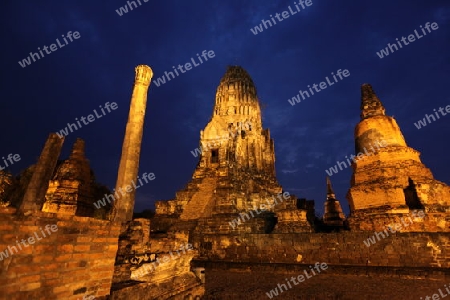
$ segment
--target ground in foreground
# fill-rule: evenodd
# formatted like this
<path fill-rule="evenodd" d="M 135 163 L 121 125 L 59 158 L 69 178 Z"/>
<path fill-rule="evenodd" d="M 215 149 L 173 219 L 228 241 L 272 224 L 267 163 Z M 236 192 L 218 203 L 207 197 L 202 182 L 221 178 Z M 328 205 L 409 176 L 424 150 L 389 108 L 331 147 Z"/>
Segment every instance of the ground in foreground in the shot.
<path fill-rule="evenodd" d="M 346 300 L 383 299 L 395 300 L 424 299 L 428 295 L 439 294 L 439 288 L 444 294 L 448 294 L 445 290 L 445 283 L 450 288 L 450 280 L 438 279 L 412 279 L 395 277 L 375 276 L 338 275 L 320 274 L 297 285 L 291 284 L 292 288 L 276 296 L 272 299 L 297 299 L 320 300 L 332 299 Z M 204 299 L 243 299 L 247 300 L 258 299 L 270 299 L 266 293 L 276 288 L 278 283 L 286 283 L 285 279 L 301 275 L 292 273 L 288 274 L 261 272 L 240 272 L 224 270 L 206 270 L 206 291 Z"/>

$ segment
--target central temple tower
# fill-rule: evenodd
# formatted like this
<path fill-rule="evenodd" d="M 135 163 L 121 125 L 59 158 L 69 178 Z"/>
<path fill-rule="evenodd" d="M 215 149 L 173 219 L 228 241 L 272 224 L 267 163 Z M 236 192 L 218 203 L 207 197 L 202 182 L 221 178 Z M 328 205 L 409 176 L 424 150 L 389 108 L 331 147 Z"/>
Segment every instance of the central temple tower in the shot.
<path fill-rule="evenodd" d="M 297 209 L 297 199 L 288 193 L 284 193 L 275 176 L 275 158 L 274 143 L 270 136 L 269 130 L 262 127 L 261 110 L 255 86 L 249 74 L 241 66 L 229 66 L 217 89 L 212 116 L 204 129 L 200 131 L 200 145 L 195 154 L 200 154 L 199 161 L 191 180 L 184 189 L 176 193 L 176 199 L 168 201 L 157 201 L 156 206 L 157 220 L 166 217 L 183 221 L 197 222 L 203 231 L 224 232 L 241 229 L 253 232 L 271 231 L 276 219 L 278 221 L 277 230 L 302 230 L 311 228 L 306 223 L 306 210 Z M 238 229 L 229 225 L 232 220 L 240 217 L 243 224 Z M 296 221 L 296 225 L 285 224 Z"/>
<path fill-rule="evenodd" d="M 254 84 L 248 73 L 240 66 L 230 66 L 221 80 L 216 93 L 216 98 L 212 116 L 204 130 L 200 132 L 200 148 L 202 152 L 199 166 L 194 173 L 194 177 L 203 177 L 206 170 L 215 169 L 224 172 L 231 169 L 236 170 L 257 172 L 275 183 L 275 165 L 274 144 L 268 129 L 262 129 L 261 111 Z"/>

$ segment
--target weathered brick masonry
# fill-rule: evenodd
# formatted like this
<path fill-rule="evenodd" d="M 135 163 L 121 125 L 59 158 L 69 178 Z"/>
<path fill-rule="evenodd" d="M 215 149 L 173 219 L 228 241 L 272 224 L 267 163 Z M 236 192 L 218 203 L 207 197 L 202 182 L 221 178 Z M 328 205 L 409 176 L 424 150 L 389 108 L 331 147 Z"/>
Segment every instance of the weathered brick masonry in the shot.
<path fill-rule="evenodd" d="M 111 296 L 110 300 L 135 299 L 169 299 L 174 296 L 178 299 L 204 295 L 204 287 L 199 279 L 191 270 L 191 258 L 198 256 L 198 251 L 194 249 L 183 251 L 179 255 L 175 252 L 188 244 L 188 233 L 180 231 L 167 234 L 155 234 L 150 237 L 150 220 L 144 219 L 134 219 L 120 235 Z"/>
<path fill-rule="evenodd" d="M 99 220 L 91 218 L 40 212 L 32 216 L 18 217 L 11 208 L 8 212 L 0 211 L 0 251 L 6 250 L 8 246 L 16 246 L 16 240 L 26 239 L 33 236 L 34 232 L 40 232 L 40 227 L 44 228 L 48 224 L 57 224 L 57 231 L 27 247 L 22 246 L 22 249 L 0 262 L 0 299 L 16 300 L 23 299 L 82 299 L 84 295 L 92 295 L 99 299 L 105 299 L 110 293 L 112 279 L 120 229 L 120 225 L 114 225 L 109 221 Z"/>
<path fill-rule="evenodd" d="M 422 163 L 419 152 L 409 147 L 395 119 L 386 115 L 384 106 L 369 84 L 361 85 L 361 119 L 354 131 L 356 155 L 345 162 L 354 169 L 347 198 L 350 208 L 350 215 L 345 217 L 328 181 L 324 220 L 314 217 L 314 207 L 292 195 L 280 202 L 274 196 L 285 191 L 277 182 L 274 170 L 275 156 L 275 147 L 268 130 L 263 129 L 259 103 L 253 82 L 246 71 L 237 66 L 229 68 L 221 81 L 216 94 L 216 100 L 211 119 L 200 134 L 200 144 L 203 150 L 191 180 L 185 189 L 178 192 L 173 200 L 157 202 L 153 229 L 170 232 L 185 229 L 191 230 L 189 240 L 199 251 L 199 258 L 194 260 L 195 266 L 233 266 L 241 270 L 279 267 L 287 271 L 297 268 L 301 269 L 317 262 L 325 262 L 331 267 L 326 272 L 339 274 L 348 269 L 376 273 L 382 270 L 425 278 L 429 276 L 449 276 L 450 263 L 450 187 L 434 178 L 430 170 Z M 227 131 L 237 126 L 241 134 L 223 139 Z M 249 215 L 256 207 L 263 207 L 265 213 Z M 212 140 L 218 140 L 216 147 L 207 149 L 206 145 Z M 248 119 L 253 125 L 249 128 L 240 128 Z M 396 234 L 384 231 L 395 226 Z M 420 211 L 423 217 L 411 216 Z M 382 147 L 372 147 L 381 143 Z M 374 237 L 376 231 L 379 238 Z"/>
<path fill-rule="evenodd" d="M 0 171 L 0 299 L 81 299 L 85 296 L 111 300 L 132 299 L 191 299 L 204 293 L 204 274 L 198 269 L 192 270 L 191 263 L 195 266 L 233 266 L 241 270 L 261 270 L 300 271 L 317 262 L 328 264 L 327 273 L 380 274 L 449 278 L 450 271 L 450 187 L 436 180 L 420 159 L 420 153 L 408 146 L 395 120 L 385 114 L 385 109 L 369 84 L 362 85 L 361 120 L 355 130 L 356 152 L 369 148 L 377 141 L 384 141 L 384 146 L 351 163 L 353 174 L 349 192 L 350 216 L 346 219 L 329 182 L 323 222 L 314 217 L 314 203 L 289 194 L 278 184 L 275 173 L 275 148 L 268 129 L 262 127 L 261 109 L 254 84 L 248 73 L 239 66 L 228 67 L 217 90 L 215 107 L 210 121 L 200 133 L 201 154 L 191 180 L 172 200 L 156 202 L 156 216 L 152 220 L 132 219 L 135 200 L 134 192 L 115 198 L 114 202 L 94 211 L 94 201 L 111 192 L 96 182 L 84 153 L 84 142 L 77 140 L 68 161 L 58 161 L 64 139 L 51 133 L 36 165 L 30 167 L 15 180 L 8 172 Z M 124 142 L 116 190 L 136 180 L 147 93 L 152 73 L 148 66 L 137 66 L 131 106 Z M 13 253 L 5 251 L 39 232 L 47 225 L 56 225 L 58 230 Z M 396 234 L 385 231 L 395 225 Z M 419 210 L 424 216 L 410 217 Z M 193 248 L 186 252 L 186 244 L 192 244 Z"/>
<path fill-rule="evenodd" d="M 132 220 L 135 190 L 119 196 L 116 192 L 113 203 L 107 203 L 104 197 L 113 195 L 106 187 L 97 183 L 84 152 L 84 141 L 77 139 L 68 160 L 60 161 L 59 157 L 65 139 L 51 133 L 36 164 L 20 174 L 16 181 L 8 172 L 0 170 L 0 299 L 94 299 L 165 299 L 171 297 L 192 297 L 204 294 L 203 282 L 190 270 L 190 261 L 198 252 L 190 251 L 174 257 L 179 249 L 188 242 L 188 234 L 179 232 L 150 241 L 150 221 L 145 219 Z M 135 82 L 116 186 L 116 190 L 123 189 L 137 180 L 139 155 L 148 89 L 153 72 L 148 66 L 141 65 L 136 68 Z M 164 259 L 153 272 L 142 272 L 155 259 Z M 148 253 L 153 259 L 144 266 L 141 260 L 138 265 L 133 263 L 136 257 L 147 257 Z M 94 201 L 103 198 L 102 207 L 94 206 Z M 46 225 L 49 232 L 45 235 Z M 50 231 L 52 224 L 55 230 Z"/>
<path fill-rule="evenodd" d="M 194 247 L 200 247 L 200 258 L 204 260 L 230 262 L 259 263 L 266 263 L 313 264 L 317 262 L 325 262 L 330 265 L 381 267 L 400 267 L 441 268 L 450 268 L 450 233 L 402 233 L 390 234 L 385 238 L 381 238 L 368 247 L 364 243 L 369 237 L 373 236 L 374 232 L 342 232 L 338 233 L 309 233 L 287 234 L 254 234 L 226 235 L 198 235 L 194 237 Z M 333 272 L 332 267 L 327 272 Z"/>

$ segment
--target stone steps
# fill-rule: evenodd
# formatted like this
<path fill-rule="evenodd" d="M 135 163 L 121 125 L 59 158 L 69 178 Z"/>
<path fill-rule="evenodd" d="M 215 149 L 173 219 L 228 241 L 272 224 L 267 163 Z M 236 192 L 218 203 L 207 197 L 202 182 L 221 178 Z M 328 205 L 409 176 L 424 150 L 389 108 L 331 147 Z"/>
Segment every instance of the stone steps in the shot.
<path fill-rule="evenodd" d="M 198 190 L 192 197 L 190 201 L 186 204 L 182 213 L 180 217 L 181 220 L 188 220 L 211 216 L 212 210 L 214 205 L 213 201 L 214 191 L 217 186 L 217 178 L 204 178 L 202 182 L 198 185 Z"/>

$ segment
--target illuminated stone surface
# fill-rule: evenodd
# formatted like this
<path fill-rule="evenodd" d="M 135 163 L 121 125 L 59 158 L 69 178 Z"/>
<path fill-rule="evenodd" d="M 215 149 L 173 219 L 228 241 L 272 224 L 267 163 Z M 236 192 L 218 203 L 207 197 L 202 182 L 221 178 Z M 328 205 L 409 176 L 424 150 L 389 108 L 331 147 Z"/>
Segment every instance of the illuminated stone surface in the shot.
<path fill-rule="evenodd" d="M 17 240 L 26 239 L 48 224 L 56 224 L 59 231 L 0 260 L 0 290 L 11 299 L 78 299 L 93 296 L 97 299 L 190 299 L 205 293 L 204 276 L 191 268 L 224 269 L 250 270 L 258 290 L 252 296 L 259 297 L 285 279 L 288 274 L 306 269 L 317 262 L 329 264 L 326 275 L 315 276 L 298 292 L 308 299 L 343 295 L 332 287 L 322 288 L 323 283 L 332 280 L 341 288 L 338 278 L 344 274 L 353 282 L 346 284 L 360 288 L 348 291 L 349 299 L 359 299 L 362 291 L 370 298 L 393 299 L 397 289 L 384 290 L 381 298 L 378 289 L 369 290 L 378 283 L 388 285 L 397 277 L 443 280 L 450 265 L 450 244 L 449 229 L 449 187 L 434 179 L 430 171 L 421 163 L 418 152 L 408 147 L 395 120 L 384 115 L 385 109 L 369 85 L 363 86 L 362 119 L 355 131 L 356 151 L 362 151 L 381 139 L 386 145 L 354 163 L 349 200 L 351 204 L 350 231 L 328 233 L 312 232 L 311 219 L 314 209 L 311 202 L 288 195 L 264 213 L 254 212 L 263 204 L 272 203 L 282 190 L 276 179 L 274 170 L 275 154 L 269 131 L 262 128 L 260 111 L 255 88 L 248 74 L 241 67 L 230 67 L 218 88 L 213 116 L 199 138 L 204 150 L 192 179 L 185 188 L 177 193 L 174 200 L 157 202 L 157 216 L 151 220 L 144 219 L 126 220 L 134 205 L 132 197 L 118 205 L 115 211 L 120 213 L 114 221 L 72 215 L 82 213 L 92 199 L 98 199 L 99 190 L 84 154 L 84 143 L 78 139 L 68 160 L 57 162 L 63 141 L 54 134 L 50 135 L 37 164 L 26 169 L 16 178 L 0 170 L 0 252 L 15 244 Z M 324 223 L 340 227 L 345 218 L 328 179 Z M 210 280 L 224 280 L 232 285 L 212 296 L 235 298 L 254 291 L 255 286 L 249 286 L 243 276 L 231 282 L 215 274 Z M 126 167 L 121 168 L 122 183 L 137 174 L 137 165 L 125 163 L 135 156 L 124 155 L 121 161 Z M 124 154 L 140 148 L 139 130 L 134 130 L 133 146 L 124 141 Z M 233 229 L 229 223 L 240 215 L 250 214 L 254 214 Z M 193 244 L 193 250 L 173 256 L 179 246 Z M 403 228 L 394 233 L 386 229 L 394 224 L 403 224 Z M 264 270 L 271 274 L 280 271 L 279 279 L 261 275 Z M 149 272 L 149 266 L 157 260 L 165 261 Z M 42 212 L 39 207 L 43 204 L 57 213 Z M 425 217 L 410 217 L 412 212 L 423 212 Z M 139 98 L 143 96 L 145 87 L 140 87 Z M 416 294 L 410 291 L 405 297 Z M 396 286 L 404 286 L 401 280 Z M 421 288 L 417 292 L 427 291 Z"/>
<path fill-rule="evenodd" d="M 274 143 L 270 136 L 270 131 L 262 127 L 261 110 L 255 86 L 250 76 L 241 66 L 229 66 L 218 87 L 212 116 L 205 129 L 200 132 L 200 147 L 202 151 L 198 163 L 191 180 L 184 189 L 178 192 L 174 200 L 156 202 L 157 218 L 176 217 L 184 221 L 199 221 L 199 230 L 203 231 L 227 233 L 233 230 L 266 232 L 271 231 L 276 217 L 279 221 L 274 231 L 281 232 L 307 231 L 312 230 L 306 219 L 306 210 L 297 208 L 297 199 L 292 194 L 273 206 L 268 206 L 268 202 L 273 203 L 273 198 L 282 192 L 282 188 L 277 181 L 275 174 L 275 154 Z M 250 214 L 248 220 L 235 228 L 230 227 L 229 222 L 238 217 L 240 213 Z M 259 214 L 254 210 L 262 205 L 267 205 L 267 211 Z"/>
<path fill-rule="evenodd" d="M 143 129 L 147 100 L 147 94 L 153 72 L 149 66 L 144 65 L 140 65 L 135 68 L 135 77 L 128 119 L 126 127 L 116 185 L 115 191 L 124 190 L 133 182 L 137 182 L 141 147 L 143 133 Z M 116 221 L 130 221 L 132 218 L 135 200 L 135 188 L 133 190 L 122 195 L 118 195 L 117 199 L 115 200 L 116 204 L 113 209 L 112 218 Z"/>
<path fill-rule="evenodd" d="M 41 205 L 35 201 L 31 201 L 27 204 L 23 200 L 30 196 L 25 194 L 31 192 L 30 188 L 34 185 L 32 180 L 38 164 L 29 167 L 23 171 L 15 178 L 10 174 L 0 170 L 0 205 L 18 208 L 22 203 L 22 207 L 28 205 L 29 209 L 37 209 L 47 212 L 81 216 L 93 216 L 104 219 L 111 206 L 108 202 L 106 206 L 96 209 L 93 203 L 110 192 L 106 187 L 96 182 L 94 174 L 90 167 L 84 151 L 84 141 L 80 139 L 76 140 L 69 158 L 65 160 L 58 160 L 60 151 L 59 142 L 62 141 L 57 135 L 51 135 L 41 155 L 49 159 L 40 167 L 48 172 L 51 176 L 47 184 L 43 182 L 41 183 L 46 189 L 44 201 Z M 48 149 L 49 141 L 57 141 L 57 149 Z M 51 166 L 56 161 L 56 167 Z"/>
<path fill-rule="evenodd" d="M 6 171 L 0 170 L 0 206 L 8 207 L 11 203 L 11 199 L 10 199 L 13 188 L 15 182 L 14 178 L 12 174 Z"/>
<path fill-rule="evenodd" d="M 24 170 L 16 181 L 8 172 L 0 172 L 0 251 L 2 255 L 0 262 L 0 291 L 11 299 L 99 299 L 166 299 L 172 297 L 191 297 L 204 294 L 204 287 L 200 279 L 190 270 L 190 260 L 198 254 L 196 250 L 190 251 L 158 267 L 153 273 L 136 276 L 138 270 L 144 263 L 139 261 L 140 266 L 132 263 L 134 257 L 145 257 L 148 252 L 151 257 L 166 257 L 179 246 L 188 242 L 188 234 L 177 232 L 161 236 L 155 235 L 150 242 L 150 220 L 141 219 L 125 222 L 128 214 L 134 207 L 134 198 L 121 198 L 122 202 L 115 211 L 121 214 L 113 220 L 97 220 L 91 217 L 103 209 L 94 209 L 92 201 L 100 199 L 108 190 L 96 182 L 84 153 L 84 142 L 78 138 L 68 160 L 58 161 L 63 141 L 55 134 L 51 134 L 45 145 L 37 164 Z M 135 128 L 125 135 L 124 147 L 118 183 L 136 175 L 138 164 L 128 163 L 134 159 L 140 145 L 139 128 Z M 140 85 L 149 81 L 148 67 L 141 66 L 136 69 L 136 85 L 132 97 L 141 100 L 146 87 Z M 143 118 L 143 105 L 133 105 L 130 111 L 137 110 L 127 125 L 139 127 L 143 124 L 139 120 Z M 33 246 L 18 248 L 16 243 L 34 236 L 36 231 L 41 237 Z M 42 237 L 41 231 L 47 225 L 56 225 L 58 230 L 50 236 Z M 12 245 L 18 250 L 8 253 Z M 85 217 L 75 215 L 91 215 Z M 116 200 L 112 205 L 118 205 Z"/>
<path fill-rule="evenodd" d="M 340 204 L 336 197 L 331 184 L 329 177 L 327 177 L 327 198 L 324 204 L 324 212 L 323 221 L 325 225 L 342 227 L 344 225 L 345 217 Z"/>
<path fill-rule="evenodd" d="M 363 84 L 362 89 L 361 120 L 355 129 L 355 140 L 356 152 L 364 152 L 365 147 L 372 155 L 365 155 L 352 164 L 353 172 L 350 189 L 347 195 L 351 210 L 350 223 L 353 229 L 381 231 L 385 229 L 385 223 L 390 223 L 403 216 L 407 216 L 413 210 L 424 210 L 426 215 L 422 221 L 403 229 L 402 231 L 449 231 L 450 224 L 447 217 L 450 205 L 450 188 L 442 182 L 435 180 L 430 170 L 421 162 L 419 152 L 407 146 L 399 127 L 393 118 L 385 115 L 385 109 L 369 84 Z M 380 148 L 374 146 L 381 141 L 385 145 Z"/>
<path fill-rule="evenodd" d="M 42 210 L 46 212 L 56 212 L 84 216 L 92 216 L 94 212 L 94 207 L 93 202 L 95 201 L 91 187 L 94 180 L 88 161 L 85 156 L 85 144 L 83 140 L 77 138 L 69 158 L 57 166 L 54 176 L 50 181 L 46 196 L 46 201 L 43 206 Z"/>

